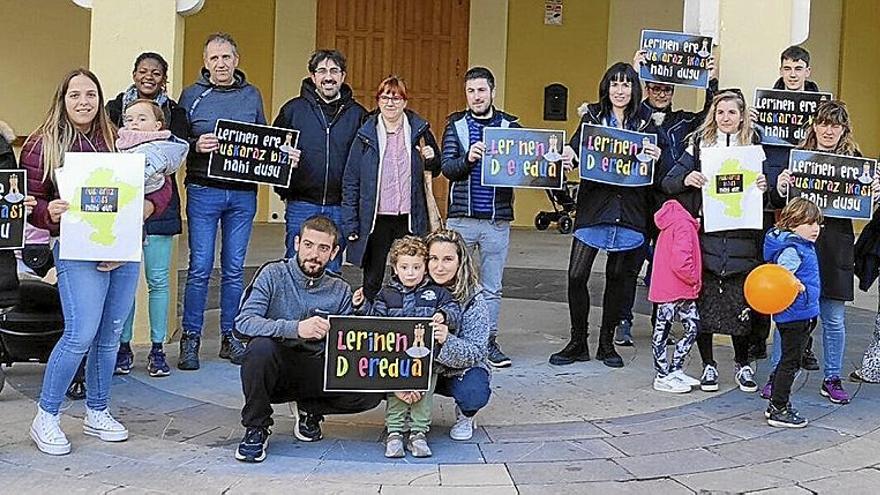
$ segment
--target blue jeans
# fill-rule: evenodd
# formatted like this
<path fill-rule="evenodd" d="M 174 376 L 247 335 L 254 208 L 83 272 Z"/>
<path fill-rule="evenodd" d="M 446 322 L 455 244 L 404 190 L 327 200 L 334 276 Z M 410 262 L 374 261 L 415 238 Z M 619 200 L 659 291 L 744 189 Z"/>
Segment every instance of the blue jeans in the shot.
<path fill-rule="evenodd" d="M 491 394 L 489 374 L 484 368 L 470 368 L 463 375 L 455 377 L 439 377 L 435 389 L 436 394 L 454 398 L 456 404 L 465 416 L 472 417 L 488 403 Z"/>
<path fill-rule="evenodd" d="M 826 298 L 820 298 L 820 317 L 822 329 L 823 353 L 823 372 L 826 379 L 841 376 L 845 347 L 845 302 Z M 775 329 L 771 359 L 771 370 L 775 370 L 781 358 L 781 346 L 779 332 Z"/>
<path fill-rule="evenodd" d="M 234 320 L 237 315 L 243 288 L 244 262 L 256 212 L 256 192 L 222 189 L 192 184 L 187 184 L 188 241 L 190 253 L 184 300 L 182 324 L 184 333 L 200 335 L 203 327 L 204 313 L 208 291 L 208 283 L 213 269 L 218 222 L 222 231 L 221 238 L 220 331 L 226 335 L 234 329 Z"/>
<path fill-rule="evenodd" d="M 149 317 L 151 342 L 160 344 L 164 342 L 167 336 L 167 326 L 170 303 L 169 296 L 169 275 L 174 235 L 147 235 L 143 248 L 144 254 L 144 269 L 149 295 Z M 124 325 L 121 337 L 121 342 L 128 343 L 132 341 L 132 330 L 135 313 L 135 304 L 133 304 L 129 315 Z"/>
<path fill-rule="evenodd" d="M 336 257 L 327 266 L 327 270 L 337 273 L 341 273 L 342 259 L 347 239 L 341 235 L 342 221 L 341 205 L 319 205 L 303 201 L 286 201 L 285 219 L 286 225 L 286 236 L 285 241 L 287 258 L 295 258 L 294 239 L 300 234 L 301 224 L 311 217 L 320 214 L 331 218 L 340 231 L 338 242 L 340 249 Z"/>
<path fill-rule="evenodd" d="M 85 371 L 86 385 L 86 404 L 90 409 L 103 410 L 108 407 L 111 383 L 123 324 L 132 306 L 138 283 L 140 263 L 128 262 L 109 272 L 97 271 L 97 262 L 62 260 L 58 258 L 59 242 L 53 247 L 58 277 L 58 287 L 64 315 L 64 332 L 51 354 L 46 367 L 39 403 L 42 409 L 51 414 L 58 414 L 66 392 L 84 356 L 88 352 Z"/>
<path fill-rule="evenodd" d="M 480 281 L 485 291 L 487 308 L 489 313 L 490 334 L 497 335 L 502 293 L 502 277 L 508 254 L 510 230 L 510 221 L 496 221 L 463 217 L 456 217 L 447 219 L 447 227 L 458 232 L 471 250 L 471 254 L 479 261 Z M 475 247 L 480 252 L 478 257 L 475 251 Z"/>

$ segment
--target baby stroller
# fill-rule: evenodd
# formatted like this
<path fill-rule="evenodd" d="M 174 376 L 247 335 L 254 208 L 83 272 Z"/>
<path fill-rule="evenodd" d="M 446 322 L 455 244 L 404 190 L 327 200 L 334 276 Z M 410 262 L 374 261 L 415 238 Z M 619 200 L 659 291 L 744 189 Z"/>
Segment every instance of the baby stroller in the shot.
<path fill-rule="evenodd" d="M 58 290 L 55 286 L 38 279 L 22 278 L 20 285 L 20 303 L 4 314 L 0 315 L 0 392 L 5 384 L 5 374 L 2 366 L 10 366 L 14 363 L 29 362 L 46 363 L 55 345 L 63 333 L 64 322 Z"/>
<path fill-rule="evenodd" d="M 540 211 L 535 218 L 535 227 L 541 231 L 547 230 L 552 223 L 557 223 L 557 227 L 560 233 L 564 234 L 568 234 L 572 232 L 574 224 L 573 214 L 576 208 L 576 201 L 579 183 L 576 181 L 565 181 L 561 190 L 545 190 L 553 208 L 553 211 Z"/>

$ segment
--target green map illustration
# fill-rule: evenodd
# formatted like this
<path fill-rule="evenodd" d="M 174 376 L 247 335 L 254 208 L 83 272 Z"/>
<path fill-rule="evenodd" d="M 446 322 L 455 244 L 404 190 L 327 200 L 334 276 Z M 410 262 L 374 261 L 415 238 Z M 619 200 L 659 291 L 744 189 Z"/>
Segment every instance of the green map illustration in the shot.
<path fill-rule="evenodd" d="M 729 158 L 724 161 L 721 166 L 709 187 L 707 193 L 712 199 L 716 200 L 724 205 L 724 214 L 729 217 L 734 218 L 742 218 L 744 212 L 743 203 L 745 197 L 745 193 L 754 185 L 759 174 L 742 166 L 741 162 L 735 158 Z M 742 185 L 741 192 L 725 193 L 719 193 L 715 182 L 717 179 L 718 175 L 742 175 Z"/>
<path fill-rule="evenodd" d="M 114 246 L 117 240 L 114 232 L 117 221 L 121 218 L 117 213 L 99 212 L 82 212 L 81 195 L 78 190 L 72 199 L 68 215 L 74 216 L 93 229 L 89 237 L 91 241 L 103 246 Z M 107 187 L 118 188 L 118 211 L 123 209 L 138 196 L 138 188 L 119 180 L 110 168 L 99 168 L 92 172 L 82 187 Z"/>

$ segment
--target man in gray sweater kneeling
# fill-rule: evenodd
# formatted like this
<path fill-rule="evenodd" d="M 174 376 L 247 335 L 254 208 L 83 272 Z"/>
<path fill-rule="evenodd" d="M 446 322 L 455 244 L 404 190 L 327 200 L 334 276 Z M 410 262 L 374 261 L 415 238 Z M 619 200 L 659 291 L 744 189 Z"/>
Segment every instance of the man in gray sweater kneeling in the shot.
<path fill-rule="evenodd" d="M 235 454 L 236 459 L 248 462 L 259 462 L 265 459 L 267 441 L 273 421 L 271 404 L 296 401 L 298 406 L 297 423 L 293 433 L 301 441 L 319 441 L 322 437 L 320 424 L 324 414 L 345 414 L 361 412 L 374 408 L 381 402 L 384 394 L 354 393 L 329 393 L 323 391 L 324 359 L 324 340 L 329 329 L 328 315 L 347 315 L 352 313 L 352 292 L 350 286 L 340 277 L 324 269 L 338 253 L 338 227 L 326 216 L 314 216 L 302 224 L 299 235 L 295 239 L 296 258 L 270 262 L 261 267 L 244 293 L 239 314 L 235 321 L 237 334 L 249 342 L 240 371 L 245 400 L 241 420 L 246 432 Z"/>

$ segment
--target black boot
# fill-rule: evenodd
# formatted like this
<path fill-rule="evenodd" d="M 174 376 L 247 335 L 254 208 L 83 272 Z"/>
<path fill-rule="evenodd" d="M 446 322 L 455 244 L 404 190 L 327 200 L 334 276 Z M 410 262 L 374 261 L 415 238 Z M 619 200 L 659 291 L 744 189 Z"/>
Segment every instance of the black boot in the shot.
<path fill-rule="evenodd" d="M 623 360 L 616 351 L 614 347 L 613 340 L 614 328 L 606 328 L 604 327 L 600 329 L 599 346 L 596 355 L 596 359 L 602 361 L 607 367 L 620 368 L 624 366 Z"/>
<path fill-rule="evenodd" d="M 589 361 L 590 358 L 587 339 L 588 337 L 588 332 L 585 328 L 581 330 L 571 329 L 571 338 L 568 344 L 560 351 L 551 355 L 548 362 L 553 365 L 567 365 L 572 364 L 577 361 Z"/>
<path fill-rule="evenodd" d="M 199 359 L 200 337 L 198 334 L 189 334 L 185 333 L 181 336 L 180 345 L 180 351 L 178 363 L 178 368 L 182 370 L 198 370 L 200 366 Z"/>

